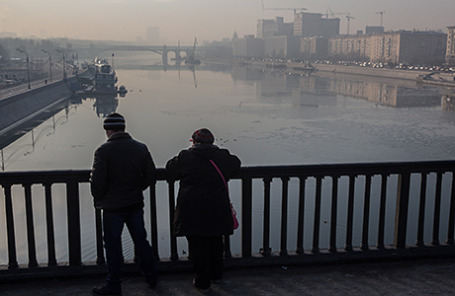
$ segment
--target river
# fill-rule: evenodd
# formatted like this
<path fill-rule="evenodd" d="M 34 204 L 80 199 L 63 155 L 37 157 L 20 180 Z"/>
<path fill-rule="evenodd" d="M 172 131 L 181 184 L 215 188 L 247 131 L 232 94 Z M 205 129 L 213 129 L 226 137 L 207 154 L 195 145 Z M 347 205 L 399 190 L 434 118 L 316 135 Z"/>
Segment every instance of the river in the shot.
<path fill-rule="evenodd" d="M 119 85 L 125 85 L 128 90 L 126 97 L 72 99 L 57 111 L 47 110 L 51 116 L 32 128 L 18 132 L 21 136 L 1 151 L 3 171 L 57 170 L 64 169 L 90 169 L 94 150 L 107 139 L 102 128 L 103 115 L 113 111 L 119 112 L 126 117 L 127 130 L 137 139 L 148 145 L 157 167 L 163 167 L 168 159 L 190 145 L 189 139 L 195 129 L 206 127 L 213 131 L 217 145 L 227 148 L 240 157 L 243 166 L 286 165 L 435 160 L 454 159 L 455 127 L 455 112 L 449 111 L 441 96 L 451 91 L 440 88 L 419 86 L 415 82 L 317 72 L 308 76 L 262 71 L 240 67 L 215 67 L 213 71 L 203 65 L 194 71 L 183 66 L 179 69 L 171 67 L 164 71 L 152 67 L 160 59 L 148 53 L 116 53 L 114 65 L 119 78 Z M 16 218 L 19 262 L 26 262 L 25 218 L 19 214 Z M 83 218 L 83 259 L 94 261 L 93 232 L 84 233 L 84 223 L 91 225 L 93 218 L 87 218 L 87 223 Z M 57 225 L 58 256 L 58 260 L 65 260 L 65 225 Z M 80 191 L 88 196 L 81 201 L 82 216 L 92 217 L 90 197 L 86 188 Z M 4 264 L 7 258 L 6 237 L 0 236 L 0 264 Z M 38 251 L 45 243 L 44 224 L 35 231 L 44 235 L 37 238 Z M 165 241 L 169 230 L 167 224 L 159 225 L 160 240 Z M 59 205 L 57 201 L 55 221 L 60 221 Z M 25 202 L 15 199 L 15 208 L 21 208 Z M 279 218 L 279 208 L 272 210 L 272 217 Z M 240 205 L 239 196 L 233 196 L 234 204 Z M 47 255 L 44 251 L 38 255 L 42 262 Z M 261 212 L 258 208 L 254 213 L 258 222 Z M 4 202 L 0 202 L 0 212 L 4 214 Z M 165 242 L 161 253 L 167 254 Z M 253 248 L 258 249 L 261 242 L 256 242 Z M 164 213 L 160 220 L 165 222 L 167 217 Z M 45 219 L 36 214 L 35 220 Z M 0 232 L 6 233 L 3 225 Z M 239 239 L 237 232 L 233 240 Z M 290 246 L 295 246 L 291 238 Z"/>

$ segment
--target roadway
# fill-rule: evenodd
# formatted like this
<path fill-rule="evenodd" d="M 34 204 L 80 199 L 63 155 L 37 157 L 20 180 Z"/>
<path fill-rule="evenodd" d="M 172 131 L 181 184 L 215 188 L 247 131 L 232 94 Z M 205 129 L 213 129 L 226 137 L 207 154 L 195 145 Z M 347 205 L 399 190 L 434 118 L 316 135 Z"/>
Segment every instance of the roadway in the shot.
<path fill-rule="evenodd" d="M 22 83 L 15 86 L 9 87 L 2 89 L 0 89 L 0 100 L 29 91 L 27 81 Z M 41 87 L 45 85 L 45 79 L 41 78 L 41 79 L 32 80 L 30 83 L 30 90 L 35 89 Z M 54 75 L 52 83 L 63 79 L 63 73 L 59 74 Z M 48 79 L 47 83 L 51 83 Z M 73 75 L 69 75 L 68 77 L 72 76 Z"/>
<path fill-rule="evenodd" d="M 370 263 L 317 265 L 252 268 L 246 268 L 234 270 L 227 270 L 221 283 L 212 285 L 212 289 L 205 295 L 219 295 L 228 296 L 233 295 L 304 296 L 308 295 L 317 296 L 323 296 L 366 295 L 370 296 L 389 295 L 408 295 L 421 296 L 436 295 L 447 296 L 455 294 L 455 258 L 443 258 L 439 259 L 421 259 L 413 261 L 382 262 Z M 78 278 L 66 279 L 53 279 L 33 280 L 10 283 L 0 283 L 1 295 L 8 296 L 62 295 L 81 296 L 91 295 L 91 287 L 103 283 L 103 276 L 82 276 Z M 192 275 L 189 273 L 160 274 L 157 287 L 153 290 L 148 287 L 139 275 L 128 275 L 124 277 L 123 286 L 123 296 L 160 295 L 204 295 L 191 286 Z"/>

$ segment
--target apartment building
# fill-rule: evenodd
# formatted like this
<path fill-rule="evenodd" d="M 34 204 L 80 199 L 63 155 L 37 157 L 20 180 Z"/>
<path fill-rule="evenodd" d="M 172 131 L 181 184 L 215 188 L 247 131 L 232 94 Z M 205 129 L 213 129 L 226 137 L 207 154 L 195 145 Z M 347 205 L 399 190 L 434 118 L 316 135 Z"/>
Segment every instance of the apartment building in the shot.
<path fill-rule="evenodd" d="M 445 62 L 451 65 L 455 65 L 455 26 L 449 26 L 448 29 L 447 44 Z"/>
<path fill-rule="evenodd" d="M 404 63 L 413 64 L 439 64 L 443 62 L 447 44 L 446 43 L 447 35 L 443 33 L 427 31 L 398 31 L 372 35 L 353 35 L 341 36 L 329 39 L 328 46 L 328 53 L 330 57 L 339 59 L 346 58 L 353 60 L 367 60 L 373 62 Z"/>

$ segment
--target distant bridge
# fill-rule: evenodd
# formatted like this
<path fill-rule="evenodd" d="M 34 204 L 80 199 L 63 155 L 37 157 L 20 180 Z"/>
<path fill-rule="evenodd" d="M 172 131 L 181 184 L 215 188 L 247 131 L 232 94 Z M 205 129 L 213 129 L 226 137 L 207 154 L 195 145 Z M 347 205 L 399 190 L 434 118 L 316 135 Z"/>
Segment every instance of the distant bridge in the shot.
<path fill-rule="evenodd" d="M 103 51 L 107 50 L 116 51 L 149 51 L 158 54 L 162 56 L 162 62 L 164 66 L 168 66 L 168 56 L 169 52 L 174 52 L 176 62 L 183 62 L 183 56 L 187 56 L 193 55 L 194 57 L 195 51 L 195 46 L 169 46 L 165 45 L 161 46 L 153 45 L 155 46 L 147 46 L 125 45 L 120 45 L 118 46 L 111 46 L 108 48 L 103 49 Z M 197 47 L 198 51 L 201 52 L 205 51 L 208 48 L 204 47 Z"/>

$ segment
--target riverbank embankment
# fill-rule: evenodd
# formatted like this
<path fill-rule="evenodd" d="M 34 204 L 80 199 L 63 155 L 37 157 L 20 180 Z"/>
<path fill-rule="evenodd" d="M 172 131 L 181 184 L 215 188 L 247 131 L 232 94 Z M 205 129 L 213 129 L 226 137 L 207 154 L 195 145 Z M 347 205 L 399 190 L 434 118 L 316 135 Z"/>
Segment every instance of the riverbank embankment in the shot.
<path fill-rule="evenodd" d="M 72 95 L 72 92 L 68 85 L 77 80 L 76 76 L 64 80 L 52 83 L 7 97 L 0 100 L 0 134 L 6 133 L 26 122 L 41 113 L 44 109 L 49 107 Z"/>
<path fill-rule="evenodd" d="M 303 66 L 303 64 L 294 62 L 279 62 L 257 61 L 250 62 L 243 62 L 243 64 L 259 69 L 264 69 L 277 70 L 293 74 L 309 73 L 315 71 L 318 72 L 360 76 L 365 77 L 377 77 L 389 79 L 398 79 L 412 81 L 427 84 L 442 86 L 448 86 L 455 87 L 454 78 L 455 77 L 453 73 L 435 72 L 428 70 L 411 70 L 387 68 L 378 68 L 331 64 L 312 64 L 311 67 Z M 427 79 L 422 79 L 425 75 Z"/>

